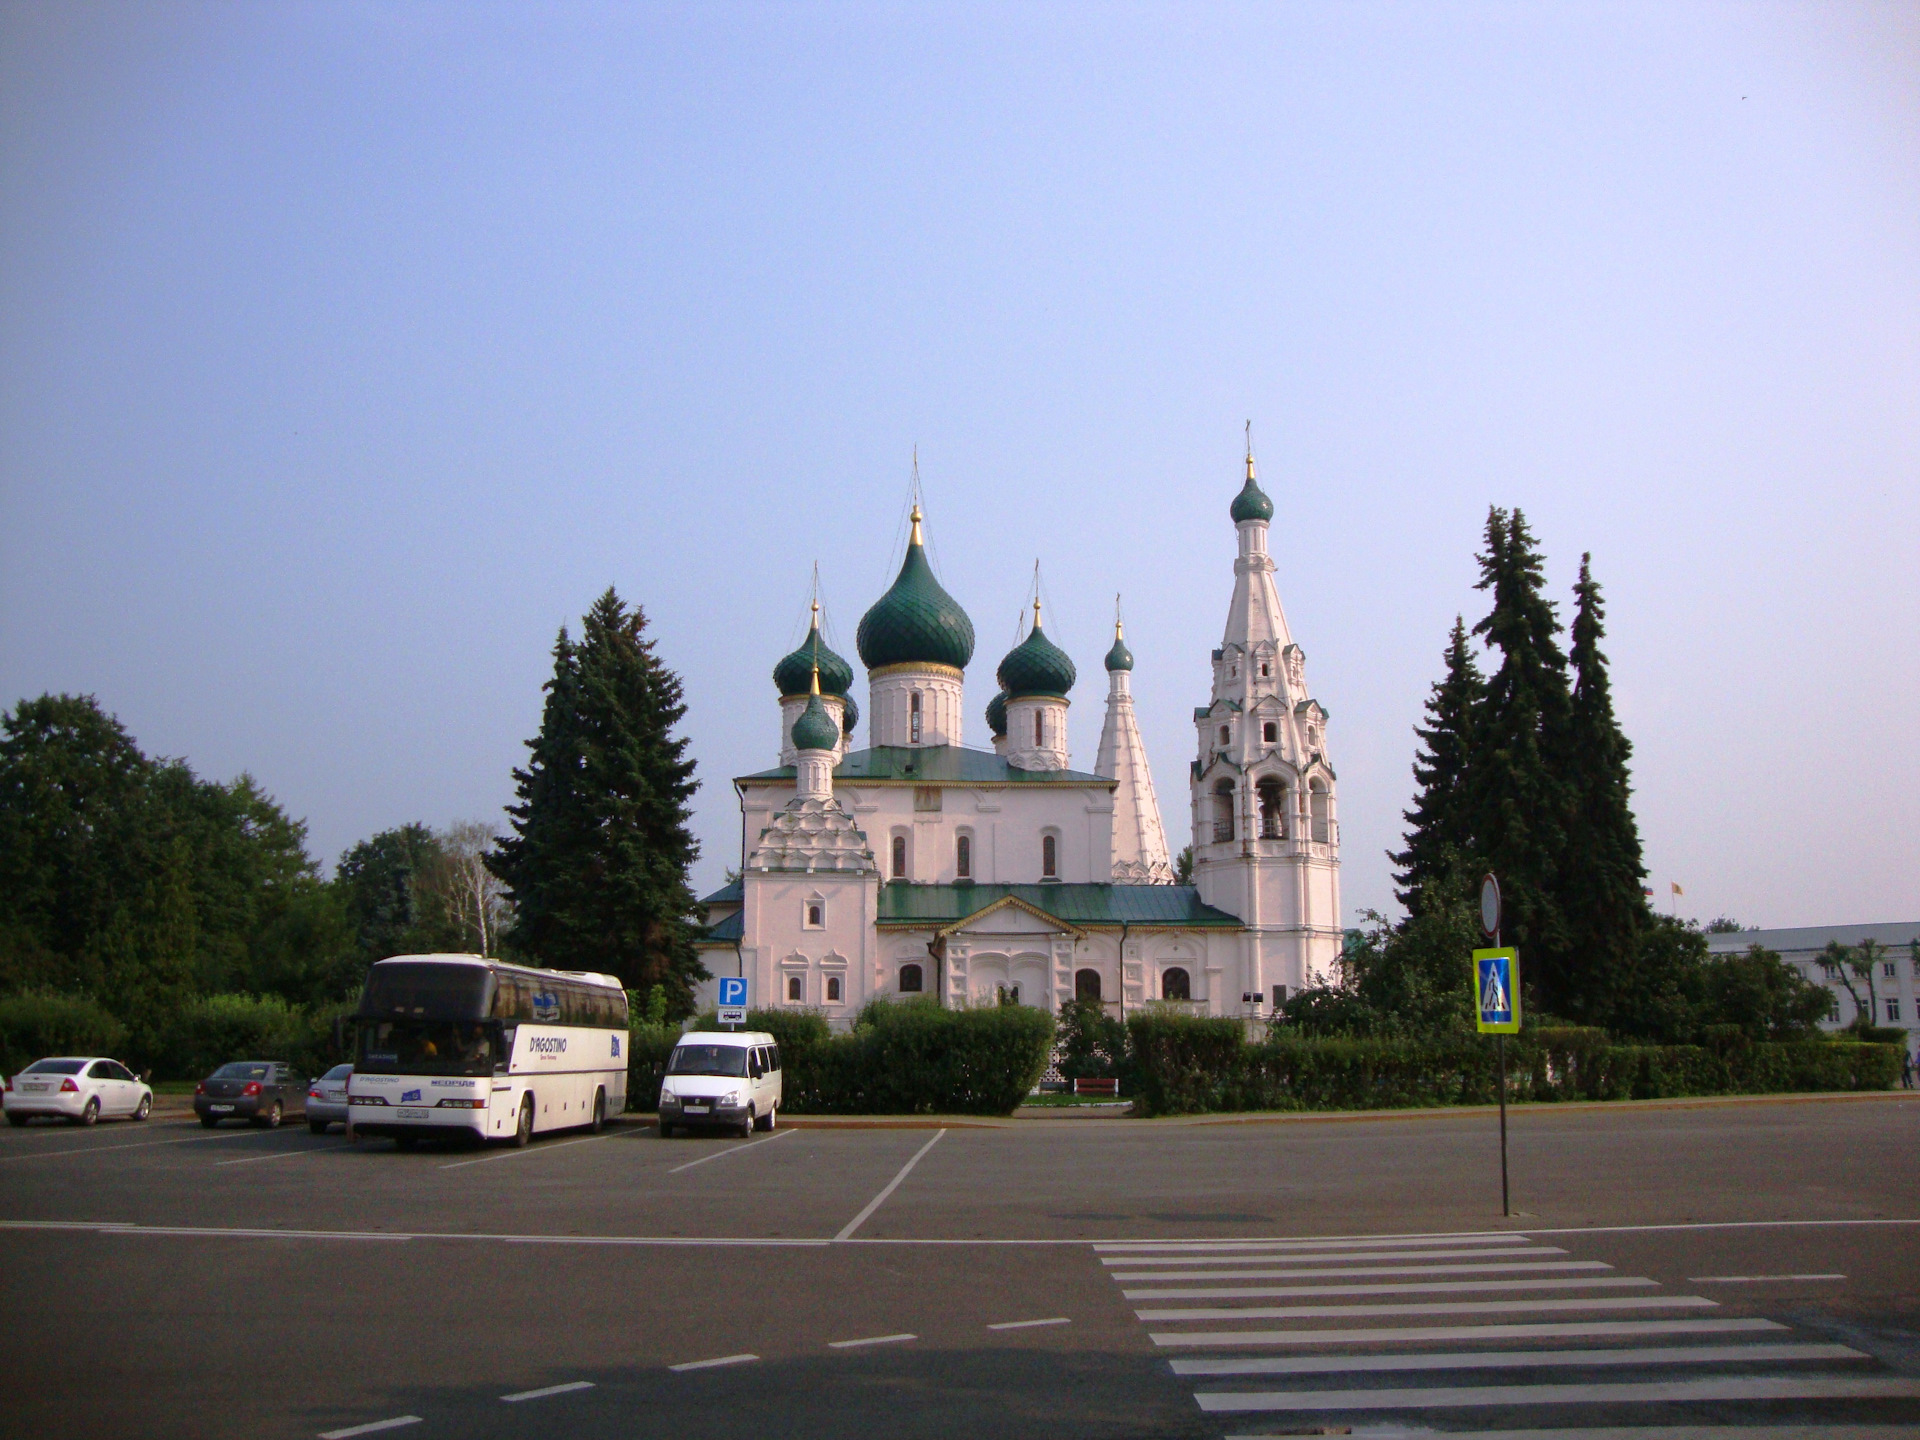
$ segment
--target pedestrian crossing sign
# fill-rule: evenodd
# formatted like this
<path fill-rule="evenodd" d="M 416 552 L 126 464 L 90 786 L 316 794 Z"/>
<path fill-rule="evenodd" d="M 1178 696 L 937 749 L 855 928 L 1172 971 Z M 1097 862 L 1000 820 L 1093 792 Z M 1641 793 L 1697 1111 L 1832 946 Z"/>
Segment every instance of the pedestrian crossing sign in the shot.
<path fill-rule="evenodd" d="M 1480 949 L 1473 952 L 1476 979 L 1478 1031 L 1489 1034 L 1516 1034 L 1519 1030 L 1518 964 L 1516 951 L 1512 947 L 1497 949 Z"/>

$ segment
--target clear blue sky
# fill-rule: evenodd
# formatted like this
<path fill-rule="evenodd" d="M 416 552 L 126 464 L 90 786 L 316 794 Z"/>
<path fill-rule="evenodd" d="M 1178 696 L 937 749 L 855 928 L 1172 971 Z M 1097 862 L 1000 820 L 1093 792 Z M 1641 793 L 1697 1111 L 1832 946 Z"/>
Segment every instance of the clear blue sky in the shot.
<path fill-rule="evenodd" d="M 1417 717 L 1454 613 L 1482 614 L 1472 557 L 1489 502 L 1527 510 L 1563 595 L 1586 548 L 1611 601 L 1610 651 L 1654 886 L 1684 885 L 1682 912 L 1776 925 L 1911 918 L 1920 868 L 1920 8 L 1909 5 L 618 6 L 62 3 L 0 7 L 0 704 L 46 690 L 93 691 L 147 746 L 222 778 L 247 770 L 300 817 L 324 861 L 380 827 L 497 815 L 537 721 L 552 637 L 609 583 L 642 605 L 688 692 L 706 886 L 738 855 L 732 776 L 772 763 L 778 733 L 770 666 L 800 635 L 816 558 L 841 651 L 897 563 L 912 447 L 919 445 L 936 564 L 982 636 L 968 685 L 973 739 L 1037 557 L 1054 634 L 1076 657 L 1075 758 L 1093 757 L 1113 592 L 1124 591 L 1142 721 L 1175 848 L 1189 827 L 1185 769 L 1228 599 L 1242 422 L 1253 419 L 1285 605 L 1332 723 L 1349 909 L 1387 905 Z"/>

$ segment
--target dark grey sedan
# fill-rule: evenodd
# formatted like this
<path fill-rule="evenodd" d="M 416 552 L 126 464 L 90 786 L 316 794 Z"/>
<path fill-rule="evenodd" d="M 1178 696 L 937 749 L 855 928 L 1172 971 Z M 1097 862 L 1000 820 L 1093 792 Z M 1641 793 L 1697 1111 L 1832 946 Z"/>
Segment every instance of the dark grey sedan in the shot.
<path fill-rule="evenodd" d="M 267 1128 L 277 1127 L 291 1108 L 304 1105 L 306 1083 L 287 1062 L 243 1061 L 224 1064 L 196 1087 L 193 1106 L 203 1126 L 210 1128 L 227 1119 L 243 1119 Z"/>

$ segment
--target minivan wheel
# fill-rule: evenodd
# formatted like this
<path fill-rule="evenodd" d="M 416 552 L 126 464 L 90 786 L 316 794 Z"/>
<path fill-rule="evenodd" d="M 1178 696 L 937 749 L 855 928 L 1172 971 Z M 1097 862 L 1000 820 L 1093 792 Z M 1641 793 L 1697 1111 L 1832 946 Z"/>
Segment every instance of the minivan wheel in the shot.
<path fill-rule="evenodd" d="M 758 1122 L 752 1105 L 750 1105 L 745 1119 L 742 1123 L 740 1131 L 740 1138 L 750 1138 L 752 1134 L 758 1127 Z"/>
<path fill-rule="evenodd" d="M 511 1143 L 516 1148 L 523 1148 L 529 1144 L 533 1134 L 534 1118 L 534 1100 L 530 1093 L 523 1097 L 517 1120 L 516 1127 Z"/>
<path fill-rule="evenodd" d="M 606 1097 L 604 1089 L 596 1090 L 594 1101 L 591 1121 L 589 1127 L 591 1133 L 601 1133 L 605 1127 Z"/>

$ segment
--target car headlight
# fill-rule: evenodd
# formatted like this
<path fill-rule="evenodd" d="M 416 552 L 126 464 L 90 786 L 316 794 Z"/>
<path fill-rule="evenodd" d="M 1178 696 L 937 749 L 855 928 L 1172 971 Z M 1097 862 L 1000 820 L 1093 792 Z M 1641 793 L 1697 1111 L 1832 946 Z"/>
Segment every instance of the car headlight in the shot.
<path fill-rule="evenodd" d="M 737 1107 L 741 1102 L 740 1092 L 732 1091 L 721 1097 L 720 1103 L 728 1107 Z"/>

